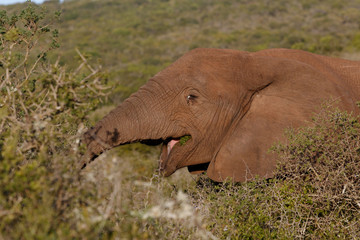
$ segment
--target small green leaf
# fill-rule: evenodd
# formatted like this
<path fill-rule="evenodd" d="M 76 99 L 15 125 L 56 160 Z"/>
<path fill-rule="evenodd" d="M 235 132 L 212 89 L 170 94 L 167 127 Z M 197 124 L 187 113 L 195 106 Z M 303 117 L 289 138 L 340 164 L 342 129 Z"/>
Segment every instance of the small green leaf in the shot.
<path fill-rule="evenodd" d="M 19 36 L 19 32 L 18 32 L 17 28 L 12 28 L 12 29 L 8 31 L 5 35 L 5 38 L 6 40 L 14 42 L 18 40 Z"/>
<path fill-rule="evenodd" d="M 186 136 L 181 137 L 179 141 L 180 145 L 181 146 L 185 145 L 186 142 L 191 139 L 191 136 L 190 135 L 186 135 Z"/>

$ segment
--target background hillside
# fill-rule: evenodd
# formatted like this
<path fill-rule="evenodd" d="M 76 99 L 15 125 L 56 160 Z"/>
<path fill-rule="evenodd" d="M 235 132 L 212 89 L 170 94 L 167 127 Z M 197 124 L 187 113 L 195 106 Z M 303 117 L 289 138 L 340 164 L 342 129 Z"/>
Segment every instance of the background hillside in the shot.
<path fill-rule="evenodd" d="M 62 56 L 61 63 L 71 66 L 76 65 L 75 52 L 75 47 L 96 61 L 100 60 L 105 69 L 110 75 L 110 80 L 116 84 L 111 96 L 111 102 L 118 102 L 125 98 L 148 80 L 152 76 L 191 49 L 198 47 L 227 48 L 252 51 L 270 48 L 290 48 L 301 49 L 321 54 L 343 56 L 353 58 L 359 58 L 356 52 L 360 50 L 360 0 L 343 1 L 339 0 L 304 0 L 296 1 L 278 0 L 274 1 L 262 0 L 257 1 L 237 0 L 214 1 L 210 0 L 185 1 L 167 0 L 103 0 L 99 1 L 77 0 L 67 1 L 61 5 L 56 1 L 49 1 L 42 5 L 50 10 L 57 9 L 62 9 L 61 21 L 58 26 L 60 34 L 60 47 L 55 54 Z M 20 4 L 7 7 L 11 9 L 21 8 Z"/>
<path fill-rule="evenodd" d="M 70 1 L 62 5 L 63 12 L 62 21 L 60 25 L 61 53 L 65 55 L 64 62 L 71 64 L 71 58 L 74 54 L 74 47 L 78 47 L 96 59 L 100 58 L 110 74 L 112 80 L 119 84 L 113 93 L 113 101 L 119 101 L 118 97 L 126 97 L 160 70 L 191 49 L 198 47 L 227 48 L 251 51 L 277 47 L 301 49 L 317 53 L 329 55 L 340 55 L 340 51 L 353 53 L 360 50 L 360 1 L 356 0 L 344 1 L 329 0 L 319 1 L 310 0 L 290 1 L 285 0 L 269 1 L 265 0 L 255 1 L 242 0 L 238 1 L 185 0 L 185 1 L 166 0 L 140 1 L 126 0 L 118 1 L 114 0 L 92 1 L 78 1 Z M 116 95 L 120 92 L 124 94 Z"/>
<path fill-rule="evenodd" d="M 0 239 L 204 239 L 360 239 L 360 156 L 360 125 L 357 118 L 325 105 L 321 114 L 314 117 L 314 127 L 287 131 L 290 146 L 277 145 L 272 149 L 279 154 L 279 168 L 276 173 L 277 177 L 271 180 L 258 179 L 244 184 L 215 184 L 203 176 L 191 176 L 185 169 L 168 178 L 159 177 L 157 170 L 159 148 L 138 144 L 125 145 L 104 154 L 82 171 L 76 167 L 84 149 L 78 142 L 86 128 L 135 91 L 151 77 L 191 49 L 199 47 L 226 48 L 253 51 L 275 47 L 301 49 L 321 54 L 360 60 L 360 0 L 259 0 L 255 1 L 247 0 L 67 0 L 61 4 L 56 0 L 50 0 L 41 5 L 23 4 L 0 6 Z M 60 19 L 54 13 L 61 10 Z"/>

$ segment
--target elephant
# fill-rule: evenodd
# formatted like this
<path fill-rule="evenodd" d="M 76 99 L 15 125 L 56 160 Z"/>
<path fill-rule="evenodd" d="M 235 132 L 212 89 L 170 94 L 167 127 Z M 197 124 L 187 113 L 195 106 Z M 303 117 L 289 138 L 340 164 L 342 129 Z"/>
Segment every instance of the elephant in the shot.
<path fill-rule="evenodd" d="M 82 163 L 83 167 L 105 151 L 119 145 L 152 140 L 162 143 L 159 165 L 159 169 L 163 176 L 169 176 L 179 169 L 187 166 L 190 173 L 196 174 L 205 172 L 212 181 L 220 182 L 230 179 L 236 182 L 252 181 L 256 176 L 263 178 L 271 178 L 277 163 L 277 155 L 268 151 L 274 143 L 286 141 L 284 134 L 284 129 L 310 125 L 313 114 L 320 110 L 320 105 L 330 98 L 342 109 L 359 115 L 359 110 L 356 103 L 360 95 L 360 62 L 319 55 L 301 50 L 281 49 L 270 49 L 253 52 L 225 49 L 200 48 L 189 51 L 169 66 L 155 75 L 135 93 L 125 100 L 83 135 L 83 139 L 88 148 Z"/>

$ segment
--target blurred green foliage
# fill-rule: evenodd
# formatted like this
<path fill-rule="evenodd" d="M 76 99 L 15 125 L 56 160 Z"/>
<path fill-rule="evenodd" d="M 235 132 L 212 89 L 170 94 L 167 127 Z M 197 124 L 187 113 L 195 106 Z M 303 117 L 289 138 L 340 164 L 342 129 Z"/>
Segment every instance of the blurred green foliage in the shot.
<path fill-rule="evenodd" d="M 229 48 L 250 51 L 279 47 L 301 49 L 321 54 L 332 55 L 339 55 L 343 50 L 352 52 L 359 49 L 357 41 L 360 25 L 359 0 L 351 0 L 347 1 L 333 0 L 314 1 L 310 0 L 291 1 L 279 0 L 274 1 L 262 0 L 258 1 L 236 0 L 231 1 L 187 0 L 183 1 L 171 0 L 146 0 L 142 1 L 124 0 L 105 0 L 99 1 L 78 0 L 66 1 L 61 5 L 56 1 L 50 1 L 42 5 L 48 9 L 62 9 L 61 21 L 58 26 L 60 37 L 61 46 L 52 57 L 62 55 L 61 62 L 73 68 L 77 63 L 74 50 L 76 46 L 95 62 L 101 59 L 101 63 L 109 71 L 112 81 L 116 82 L 116 87 L 110 97 L 111 102 L 118 103 L 135 91 L 151 77 L 189 50 L 198 47 Z M 22 5 L 16 5 L 8 8 L 12 11 L 19 11 Z"/>

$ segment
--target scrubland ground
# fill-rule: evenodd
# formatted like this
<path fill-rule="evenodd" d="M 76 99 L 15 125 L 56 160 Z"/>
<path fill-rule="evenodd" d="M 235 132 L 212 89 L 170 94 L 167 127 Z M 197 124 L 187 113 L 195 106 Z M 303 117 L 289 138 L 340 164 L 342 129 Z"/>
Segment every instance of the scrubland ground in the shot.
<path fill-rule="evenodd" d="M 352 59 L 359 59 L 360 9 L 359 1 L 251 1 L 90 1 L 66 1 L 62 6 L 56 1 L 50 1 L 43 5 L 51 12 L 62 8 L 62 16 L 53 16 L 34 5 L 17 5 L 6 7 L 0 13 L 0 239 L 272 239 L 360 239 L 360 125 L 356 117 L 325 103 L 319 114 L 314 115 L 313 126 L 296 130 L 290 129 L 285 133 L 288 137 L 287 145 L 274 143 L 273 151 L 279 153 L 279 164 L 274 179 L 259 179 L 243 184 L 224 183 L 220 184 L 210 181 L 205 175 L 193 176 L 184 169 L 168 178 L 159 177 L 157 170 L 159 148 L 138 144 L 122 146 L 104 154 L 82 171 L 77 168 L 84 147 L 79 142 L 82 132 L 109 111 L 111 105 L 118 103 L 141 85 L 151 76 L 185 52 L 195 47 L 224 47 L 246 50 L 257 50 L 270 47 L 298 48 L 323 54 L 343 56 Z"/>

